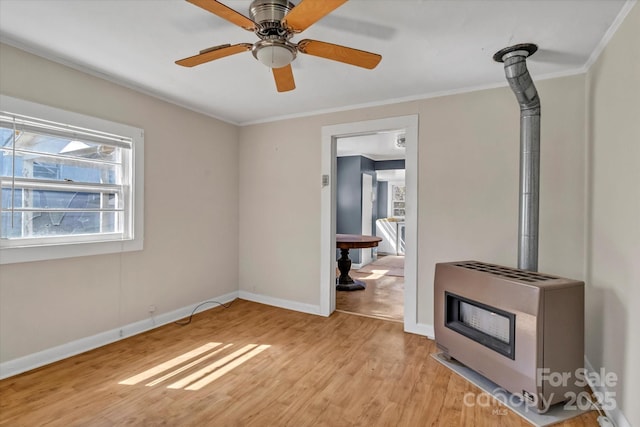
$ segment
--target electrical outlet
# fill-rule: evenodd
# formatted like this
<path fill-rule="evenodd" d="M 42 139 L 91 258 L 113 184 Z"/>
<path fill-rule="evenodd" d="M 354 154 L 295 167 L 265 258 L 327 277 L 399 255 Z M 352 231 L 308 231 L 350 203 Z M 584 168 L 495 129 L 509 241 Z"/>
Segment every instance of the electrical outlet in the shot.
<path fill-rule="evenodd" d="M 157 307 L 153 304 L 148 307 L 148 311 L 151 315 L 152 314 L 156 311 Z"/>

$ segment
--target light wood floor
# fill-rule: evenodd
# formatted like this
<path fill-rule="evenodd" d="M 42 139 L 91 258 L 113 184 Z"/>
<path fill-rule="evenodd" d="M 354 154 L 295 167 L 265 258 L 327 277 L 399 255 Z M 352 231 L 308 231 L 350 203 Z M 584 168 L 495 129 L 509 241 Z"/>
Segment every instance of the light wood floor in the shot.
<path fill-rule="evenodd" d="M 404 316 L 404 277 L 390 276 L 372 273 L 359 273 L 353 270 L 349 275 L 354 279 L 361 280 L 367 285 L 365 290 L 351 291 L 336 291 L 336 309 L 341 311 L 401 322 L 403 322 Z"/>
<path fill-rule="evenodd" d="M 383 273 L 385 269 L 382 265 L 389 259 L 401 260 L 405 257 L 386 257 L 378 254 L 378 261 L 368 265 L 370 272 L 361 272 L 351 269 L 350 276 L 354 279 L 362 281 L 367 285 L 365 290 L 351 291 L 336 291 L 336 309 L 343 312 L 402 322 L 404 321 L 404 277 L 395 275 L 387 275 Z M 372 267 L 379 264 L 380 268 Z M 396 260 L 390 263 L 395 265 Z"/>
<path fill-rule="evenodd" d="M 237 299 L 229 309 L 217 308 L 196 315 L 189 326 L 169 325 L 0 382 L 0 426 L 260 426 L 528 426 L 526 422 L 496 403 L 488 406 L 464 406 L 464 393 L 481 393 L 476 388 L 428 356 L 435 350 L 433 342 L 421 336 L 404 333 L 399 323 L 339 313 L 326 318 L 276 308 Z M 563 425 L 568 426 L 596 426 L 595 413 L 590 413 Z M 493 415 L 493 410 L 506 415 Z"/>

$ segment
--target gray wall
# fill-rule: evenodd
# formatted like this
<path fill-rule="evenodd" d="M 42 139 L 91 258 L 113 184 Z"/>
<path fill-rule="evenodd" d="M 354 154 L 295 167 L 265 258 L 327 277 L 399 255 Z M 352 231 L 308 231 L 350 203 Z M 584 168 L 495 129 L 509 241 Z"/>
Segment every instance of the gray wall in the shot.
<path fill-rule="evenodd" d="M 386 181 L 379 181 L 377 184 L 377 201 L 376 199 L 377 207 L 377 218 L 384 218 L 388 217 L 388 195 L 389 183 Z"/>
<path fill-rule="evenodd" d="M 405 170 L 405 159 L 399 159 L 397 160 L 393 160 L 375 161 L 374 166 L 375 170 L 393 170 L 400 169 Z"/>
<path fill-rule="evenodd" d="M 341 234 L 362 234 L 362 175 L 366 173 L 373 176 L 373 191 L 377 192 L 377 184 L 375 176 L 375 166 L 376 162 L 368 158 L 360 156 L 337 157 L 337 184 L 336 188 L 337 196 L 336 227 L 336 233 Z M 355 263 L 359 263 L 361 259 L 360 250 L 350 250 L 350 259 Z M 374 234 L 377 215 L 376 208 L 373 211 L 373 221 L 374 225 L 370 234 Z M 339 257 L 339 251 L 336 251 L 337 257 Z"/>
<path fill-rule="evenodd" d="M 350 156 L 337 158 L 337 201 L 336 232 L 342 234 L 359 234 L 361 229 L 361 216 L 362 212 L 361 205 L 361 188 L 362 184 L 360 156 Z"/>

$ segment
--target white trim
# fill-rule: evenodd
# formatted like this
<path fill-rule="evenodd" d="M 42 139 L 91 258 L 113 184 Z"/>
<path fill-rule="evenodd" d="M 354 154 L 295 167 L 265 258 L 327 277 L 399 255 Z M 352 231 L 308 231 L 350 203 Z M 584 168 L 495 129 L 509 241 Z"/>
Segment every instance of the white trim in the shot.
<path fill-rule="evenodd" d="M 615 396 L 611 390 L 608 390 L 606 386 L 602 384 L 598 384 L 594 383 L 594 379 L 601 378 L 600 372 L 594 370 L 594 369 L 586 355 L 584 357 L 585 368 L 587 371 L 586 379 L 593 392 L 600 393 L 605 396 Z M 604 412 L 609 419 L 614 423 L 614 427 L 631 427 L 631 424 L 624 415 L 617 404 L 611 411 L 604 410 Z"/>
<path fill-rule="evenodd" d="M 491 83 L 427 93 L 425 93 L 370 102 L 316 110 L 311 111 L 278 116 L 238 123 L 240 127 L 299 118 L 318 116 L 320 115 L 390 105 L 461 94 L 499 88 L 508 86 L 508 82 L 505 79 Z M 538 75 L 536 75 L 536 81 L 539 81 L 582 74 L 586 73 L 584 67 Z M 535 57 L 532 57 L 532 61 L 535 61 Z"/>
<path fill-rule="evenodd" d="M 420 323 L 416 323 L 410 326 L 405 325 L 405 332 L 424 336 L 431 340 L 435 340 L 434 326 L 429 324 Z"/>
<path fill-rule="evenodd" d="M 424 331 L 418 327 L 417 314 L 417 278 L 418 192 L 418 114 L 327 126 L 322 127 L 321 136 L 321 174 L 330 176 L 329 184 L 321 189 L 320 287 L 320 315 L 329 316 L 335 309 L 335 213 L 336 197 L 334 184 L 336 175 L 336 137 L 373 133 L 381 130 L 406 129 L 406 157 L 405 161 L 406 173 L 405 181 L 407 189 L 407 207 L 405 219 L 406 226 L 409 231 L 406 235 L 404 313 L 404 326 L 406 331 Z"/>
<path fill-rule="evenodd" d="M 249 292 L 241 290 L 239 292 L 239 298 L 250 301 L 276 307 L 309 314 L 317 315 L 321 314 L 320 307 L 316 305 L 302 303 L 295 301 L 282 299 Z"/>
<path fill-rule="evenodd" d="M 321 213 L 320 236 L 321 247 L 320 256 L 320 314 L 328 316 L 335 311 L 336 289 L 331 285 L 328 293 L 325 284 L 330 283 L 335 283 L 337 263 L 334 250 L 325 251 L 325 247 L 335 248 L 336 212 L 330 207 L 335 205 L 336 197 L 336 185 L 332 184 L 336 182 L 337 158 L 336 142 L 331 129 L 323 127 L 321 131 L 321 175 L 329 177 L 328 184 L 321 188 Z"/>
<path fill-rule="evenodd" d="M 0 249 L 0 264 L 6 264 L 47 260 L 106 254 L 142 250 L 144 242 L 135 240 L 103 242 L 80 243 L 26 247 L 7 247 Z"/>
<path fill-rule="evenodd" d="M 134 197 L 132 209 L 133 227 L 134 238 L 129 240 L 116 240 L 105 242 L 65 242 L 58 245 L 47 245 L 24 247 L 0 247 L 0 264 L 5 264 L 65 258 L 142 250 L 144 239 L 144 131 L 139 128 L 73 112 L 0 94 L 0 109 L 7 110 L 16 113 L 79 127 L 97 130 L 133 139 L 132 156 L 134 164 L 134 175 L 131 180 L 134 188 Z"/>
<path fill-rule="evenodd" d="M 583 72 L 587 72 L 590 68 L 597 60 L 619 28 L 624 20 L 635 4 L 637 0 L 627 0 L 616 17 L 611 25 L 607 30 L 595 48 L 587 61 L 583 67 Z"/>
<path fill-rule="evenodd" d="M 123 326 L 70 342 L 19 358 L 0 363 L 0 380 L 9 377 L 94 349 L 154 329 L 158 327 L 190 316 L 194 309 L 200 304 L 214 300 L 221 303 L 227 303 L 237 298 L 239 292 L 235 291 L 224 295 L 205 300 L 198 304 L 194 304 Z M 218 306 L 202 306 L 195 312 L 198 313 Z"/>
<path fill-rule="evenodd" d="M 419 177 L 418 154 L 418 115 L 413 115 L 405 126 L 406 149 L 405 170 L 405 193 L 407 201 L 405 208 L 405 229 L 410 231 L 405 233 L 405 278 L 404 311 L 405 322 L 404 327 L 406 331 L 418 330 L 418 290 L 417 286 L 418 268 L 418 213 L 419 199 L 418 195 Z"/>

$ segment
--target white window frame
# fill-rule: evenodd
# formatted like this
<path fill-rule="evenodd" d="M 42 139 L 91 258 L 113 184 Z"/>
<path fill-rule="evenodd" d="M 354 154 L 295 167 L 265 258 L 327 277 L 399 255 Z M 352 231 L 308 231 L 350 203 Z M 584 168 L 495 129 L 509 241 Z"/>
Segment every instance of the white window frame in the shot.
<path fill-rule="evenodd" d="M 130 138 L 132 142 L 132 156 L 133 172 L 131 178 L 131 188 L 133 192 L 132 203 L 129 210 L 128 216 L 132 222 L 130 236 L 113 240 L 102 240 L 109 237 L 104 235 L 89 236 L 86 242 L 81 238 L 71 236 L 68 238 L 60 237 L 29 246 L 21 246 L 13 241 L 6 239 L 0 239 L 0 264 L 6 264 L 104 254 L 142 250 L 144 237 L 144 131 L 138 128 L 76 113 L 3 95 L 0 95 L 0 111 L 8 111 L 13 113 L 76 127 L 98 131 Z"/>

